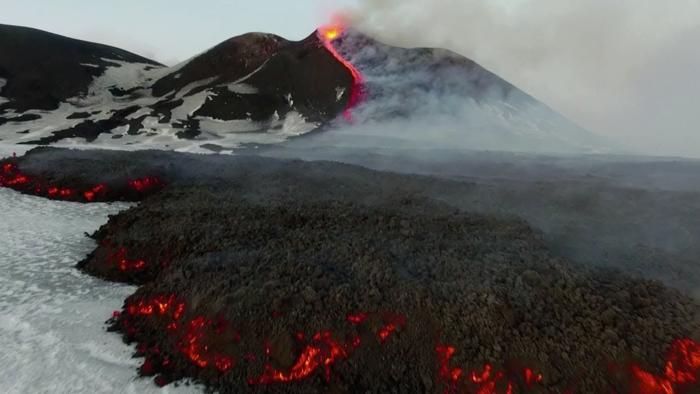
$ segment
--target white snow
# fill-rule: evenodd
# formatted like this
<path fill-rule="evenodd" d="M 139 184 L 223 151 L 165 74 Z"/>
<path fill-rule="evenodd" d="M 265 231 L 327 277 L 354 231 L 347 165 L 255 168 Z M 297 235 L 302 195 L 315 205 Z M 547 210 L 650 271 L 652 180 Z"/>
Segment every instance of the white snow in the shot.
<path fill-rule="evenodd" d="M 102 76 L 96 77 L 85 95 L 71 98 L 60 104 L 58 109 L 51 111 L 30 110 L 24 114 L 41 116 L 38 120 L 27 122 L 8 122 L 0 127 L 0 140 L 4 143 L 17 143 L 35 141 L 48 136 L 57 131 L 71 128 L 85 121 L 95 122 L 110 118 L 114 112 L 132 106 L 141 106 L 139 110 L 126 117 L 130 120 L 146 116 L 142 123 L 141 132 L 136 136 L 126 134 L 128 127 L 119 127 L 110 134 L 103 133 L 90 143 L 81 138 L 64 139 L 52 145 L 62 147 L 80 148 L 85 147 L 128 150 L 145 149 L 161 149 L 203 153 L 212 153 L 207 149 L 201 148 L 202 144 L 213 143 L 225 148 L 222 152 L 230 152 L 244 144 L 262 144 L 279 143 L 289 138 L 315 129 L 319 125 L 308 123 L 297 113 L 293 112 L 288 115 L 288 119 L 273 118 L 265 122 L 254 122 L 247 119 L 225 121 L 193 115 L 211 98 L 217 96 L 212 87 L 190 95 L 193 90 L 212 84 L 217 78 L 210 78 L 194 82 L 164 96 L 174 100 L 182 99 L 183 103 L 171 111 L 170 123 L 163 124 L 150 107 L 163 98 L 153 96 L 149 86 L 153 81 L 180 70 L 187 62 L 182 63 L 172 68 L 158 67 L 148 64 L 132 63 L 106 58 L 102 60 L 115 65 L 106 68 Z M 232 83 L 217 85 L 239 94 L 257 94 L 258 89 L 246 81 L 264 67 L 265 63 L 251 73 Z M 201 134 L 194 140 L 181 139 L 176 135 L 183 129 L 172 126 L 192 118 L 200 121 Z M 109 89 L 114 87 L 126 90 L 137 88 L 138 97 L 118 97 L 111 94 Z M 89 112 L 93 114 L 83 119 L 67 119 L 76 112 Z M 7 110 L 0 115 L 10 118 L 17 115 L 11 110 Z M 289 106 L 293 109 L 293 97 L 288 93 Z M 6 100 L 0 96 L 0 104 Z M 1 80 L 0 90 L 5 82 Z M 92 66 L 85 62 L 86 67 Z"/>
<path fill-rule="evenodd" d="M 281 124 L 282 128 L 278 131 L 272 130 L 269 132 L 282 136 L 296 136 L 305 134 L 320 126 L 318 124 L 310 123 L 300 114 L 298 112 L 292 111 L 287 114 L 284 119 L 278 120 L 277 124 Z"/>
<path fill-rule="evenodd" d="M 80 63 L 81 66 L 89 67 L 94 68 L 99 68 L 100 66 L 95 64 L 85 63 Z"/>
<path fill-rule="evenodd" d="M 336 87 L 336 101 L 340 101 L 343 97 L 345 95 L 346 89 L 347 88 L 341 87 Z"/>
<path fill-rule="evenodd" d="M 108 67 L 102 76 L 96 78 L 91 87 L 91 93 L 98 92 L 110 87 L 117 87 L 126 90 L 143 86 L 147 80 L 160 72 L 162 68 L 158 68 L 150 64 L 142 63 L 134 63 L 110 59 L 101 59 L 108 62 L 118 64 L 119 66 Z"/>
<path fill-rule="evenodd" d="M 209 90 L 205 90 L 198 93 L 184 97 L 182 98 L 184 103 L 179 106 L 175 108 L 171 111 L 172 117 L 171 121 L 181 120 L 185 120 L 187 119 L 203 106 L 209 96 L 213 96 L 215 94 Z"/>
<path fill-rule="evenodd" d="M 262 125 L 256 122 L 249 120 L 223 120 L 206 117 L 198 117 L 200 128 L 202 130 L 217 135 L 222 135 L 232 133 L 244 133 L 259 132 L 264 129 Z"/>
<path fill-rule="evenodd" d="M 151 393 L 156 394 L 201 392 L 201 388 L 190 386 L 158 388 L 149 380 L 135 377 L 139 360 L 131 358 L 133 349 L 123 344 L 119 335 L 106 332 L 104 323 L 113 310 L 120 309 L 124 299 L 134 291 L 134 287 L 107 283 L 83 274 L 73 267 L 96 245 L 93 241 L 84 236 L 83 232 L 91 232 L 107 221 L 107 216 L 126 208 L 126 204 L 82 204 L 51 201 L 35 197 L 21 195 L 8 189 L 0 189 L 0 285 L 0 366 L 0 385 L 2 393 Z M 0 147 L 0 156 L 5 154 L 15 147 Z"/>
<path fill-rule="evenodd" d="M 227 85 L 228 89 L 232 92 L 234 93 L 246 95 L 251 94 L 256 94 L 260 91 L 257 88 L 251 85 L 243 83 L 233 83 L 235 84 L 231 84 Z"/>

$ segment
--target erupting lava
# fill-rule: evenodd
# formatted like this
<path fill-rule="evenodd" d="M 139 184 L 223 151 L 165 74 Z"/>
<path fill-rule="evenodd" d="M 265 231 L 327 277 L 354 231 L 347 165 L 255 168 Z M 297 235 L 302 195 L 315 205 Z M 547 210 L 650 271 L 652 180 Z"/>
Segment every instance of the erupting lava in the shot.
<path fill-rule="evenodd" d="M 337 21 L 333 23 L 322 27 L 318 29 L 318 35 L 320 40 L 331 54 L 342 64 L 346 67 L 352 76 L 353 80 L 350 93 L 350 97 L 343 113 L 344 118 L 349 122 L 352 122 L 352 109 L 358 105 L 363 99 L 364 94 L 363 91 L 364 80 L 362 75 L 358 69 L 348 60 L 343 57 L 338 51 L 333 44 L 336 40 L 341 39 L 343 34 L 346 30 L 346 26 L 342 21 Z"/>

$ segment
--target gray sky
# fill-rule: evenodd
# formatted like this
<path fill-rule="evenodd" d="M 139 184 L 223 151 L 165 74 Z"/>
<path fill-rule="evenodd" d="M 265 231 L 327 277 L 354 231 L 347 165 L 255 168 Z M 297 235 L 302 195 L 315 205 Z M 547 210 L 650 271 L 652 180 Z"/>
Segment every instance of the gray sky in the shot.
<path fill-rule="evenodd" d="M 349 0 L 186 0 L 0 0 L 0 23 L 29 26 L 76 38 L 90 40 L 120 47 L 168 64 L 184 60 L 232 36 L 253 31 L 276 33 L 290 39 L 301 39 L 310 34 L 336 10 L 356 1 Z"/>
<path fill-rule="evenodd" d="M 387 42 L 407 46 L 432 46 L 452 49 L 480 63 L 590 130 L 617 140 L 646 153 L 700 157 L 700 50 L 700 0 L 576 0 L 252 0 L 60 0 L 0 0 L 0 23 L 31 26 L 74 37 L 111 44 L 169 64 L 184 60 L 232 36 L 251 31 L 273 32 L 290 39 L 302 39 L 340 9 L 354 8 L 354 20 L 362 29 Z"/>

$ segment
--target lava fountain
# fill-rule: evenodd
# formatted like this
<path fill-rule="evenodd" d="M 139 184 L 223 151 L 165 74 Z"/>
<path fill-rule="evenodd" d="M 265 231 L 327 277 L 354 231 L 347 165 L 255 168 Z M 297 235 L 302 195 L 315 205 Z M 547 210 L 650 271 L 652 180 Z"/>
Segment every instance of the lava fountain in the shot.
<path fill-rule="evenodd" d="M 319 38 L 329 52 L 342 64 L 347 68 L 351 75 L 353 80 L 350 93 L 350 97 L 343 114 L 344 118 L 349 122 L 352 122 L 352 109 L 358 105 L 363 99 L 363 88 L 364 82 L 363 77 L 359 70 L 348 60 L 339 53 L 334 44 L 337 40 L 341 39 L 346 30 L 346 25 L 342 22 L 338 21 L 319 28 L 317 32 Z"/>

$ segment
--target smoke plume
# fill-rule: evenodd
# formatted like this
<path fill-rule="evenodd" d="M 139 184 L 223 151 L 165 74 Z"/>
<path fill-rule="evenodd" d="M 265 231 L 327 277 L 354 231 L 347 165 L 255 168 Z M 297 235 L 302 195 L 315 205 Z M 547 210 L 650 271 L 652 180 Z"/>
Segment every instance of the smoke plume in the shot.
<path fill-rule="evenodd" d="M 695 108 L 700 99 L 700 84 L 695 74 L 700 67 L 700 52 L 696 50 L 700 40 L 700 0 L 679 0 L 674 2 L 585 0 L 574 2 L 551 0 L 489 1 L 471 0 L 360 0 L 358 6 L 348 12 L 356 27 L 390 44 L 405 46 L 445 47 L 471 58 L 591 130 L 627 144 L 633 149 L 646 153 L 700 156 L 700 134 L 695 131 L 700 123 L 700 112 Z"/>

